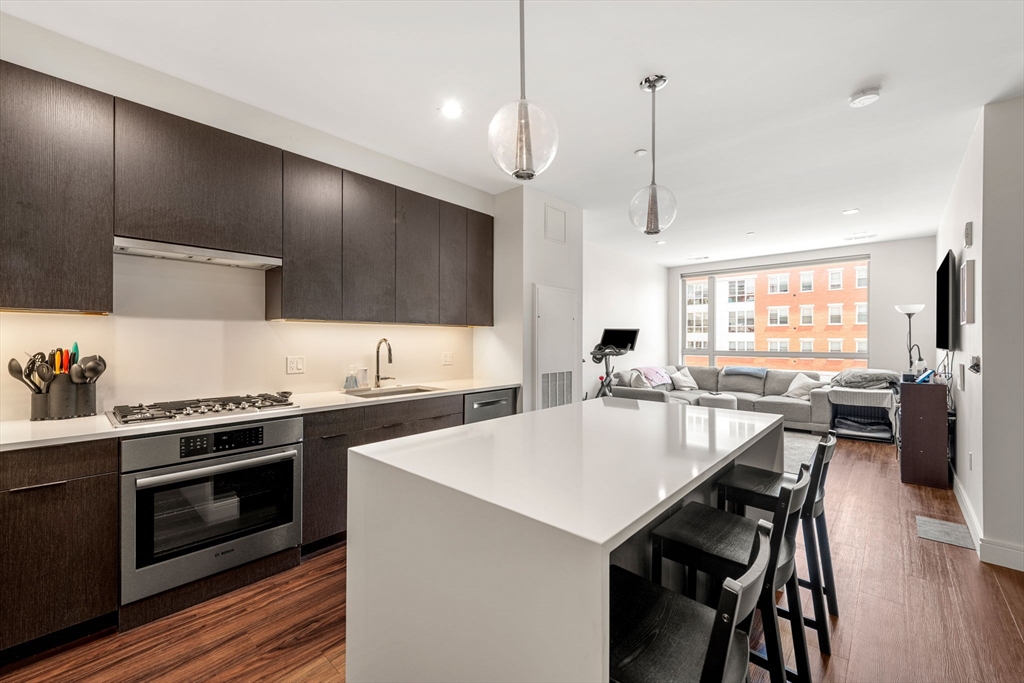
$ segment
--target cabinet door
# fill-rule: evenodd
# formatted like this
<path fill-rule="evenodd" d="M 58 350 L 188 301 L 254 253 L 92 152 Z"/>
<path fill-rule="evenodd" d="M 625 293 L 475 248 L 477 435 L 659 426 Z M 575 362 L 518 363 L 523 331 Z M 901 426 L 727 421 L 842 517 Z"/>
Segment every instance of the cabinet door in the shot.
<path fill-rule="evenodd" d="M 338 168 L 284 151 L 283 166 L 283 266 L 267 273 L 267 319 L 281 318 L 336 321 L 343 319 L 342 232 L 343 170 Z"/>
<path fill-rule="evenodd" d="M 0 615 L 0 650 L 118 610 L 118 478 L 116 474 L 105 474 L 34 487 L 0 492 Z"/>
<path fill-rule="evenodd" d="M 344 177 L 343 229 L 343 270 L 344 318 L 348 320 L 374 322 L 395 322 L 395 258 L 396 254 L 395 227 L 396 188 L 392 185 L 345 170 Z"/>
<path fill-rule="evenodd" d="M 302 544 L 308 544 L 345 531 L 347 518 L 347 470 L 348 448 L 354 445 L 355 437 L 352 433 L 313 438 L 305 442 L 303 456 L 303 501 Z"/>
<path fill-rule="evenodd" d="M 466 276 L 467 257 L 466 253 L 467 225 L 467 209 L 444 202 L 440 203 L 440 310 L 439 323 L 449 325 L 466 325 L 466 297 L 467 293 Z"/>
<path fill-rule="evenodd" d="M 396 193 L 396 322 L 437 324 L 439 320 L 439 249 L 439 200 L 398 187 Z"/>
<path fill-rule="evenodd" d="M 469 209 L 467 221 L 467 324 L 478 326 L 493 326 L 493 217 Z"/>
<path fill-rule="evenodd" d="M 0 217 L 0 308 L 111 312 L 113 299 L 112 258 L 114 179 L 113 156 L 114 100 L 111 96 L 6 62 L 0 62 Z"/>
<path fill-rule="evenodd" d="M 276 257 L 282 256 L 282 150 L 234 134 L 118 98 L 115 103 L 115 169 L 116 173 L 115 234 L 127 237 Z"/>

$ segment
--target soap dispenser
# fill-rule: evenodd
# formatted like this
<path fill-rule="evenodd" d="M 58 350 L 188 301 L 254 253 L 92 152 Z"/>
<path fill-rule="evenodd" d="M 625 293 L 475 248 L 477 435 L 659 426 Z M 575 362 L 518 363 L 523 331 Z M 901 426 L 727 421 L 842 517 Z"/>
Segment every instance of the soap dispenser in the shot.
<path fill-rule="evenodd" d="M 355 372 L 355 365 L 350 365 L 349 373 L 345 379 L 344 386 L 344 390 L 354 389 L 358 388 L 358 383 Z"/>

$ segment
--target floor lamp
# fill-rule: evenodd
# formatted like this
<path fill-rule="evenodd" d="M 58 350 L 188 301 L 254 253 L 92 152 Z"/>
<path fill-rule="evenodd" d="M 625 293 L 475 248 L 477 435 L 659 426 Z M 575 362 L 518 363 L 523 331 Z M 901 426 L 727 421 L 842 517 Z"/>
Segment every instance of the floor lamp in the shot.
<path fill-rule="evenodd" d="M 906 315 L 908 319 L 908 325 L 907 348 L 909 364 L 909 373 L 916 376 L 914 355 L 912 350 L 917 348 L 917 362 L 923 362 L 920 348 L 917 344 L 912 344 L 912 319 L 915 314 L 920 312 L 925 308 L 925 304 L 912 304 L 908 305 L 896 305 L 895 308 L 898 312 Z"/>

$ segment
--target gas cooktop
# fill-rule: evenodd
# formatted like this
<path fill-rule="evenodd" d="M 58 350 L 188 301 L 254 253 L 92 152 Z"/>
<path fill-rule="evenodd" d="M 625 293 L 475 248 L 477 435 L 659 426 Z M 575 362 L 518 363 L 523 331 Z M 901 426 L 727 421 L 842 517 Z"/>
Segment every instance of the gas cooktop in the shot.
<path fill-rule="evenodd" d="M 251 395 L 196 399 L 146 404 L 116 406 L 106 414 L 115 428 L 146 422 L 157 422 L 179 420 L 225 414 L 249 414 L 293 406 L 290 400 L 291 392 L 281 392 L 276 394 L 265 393 Z"/>

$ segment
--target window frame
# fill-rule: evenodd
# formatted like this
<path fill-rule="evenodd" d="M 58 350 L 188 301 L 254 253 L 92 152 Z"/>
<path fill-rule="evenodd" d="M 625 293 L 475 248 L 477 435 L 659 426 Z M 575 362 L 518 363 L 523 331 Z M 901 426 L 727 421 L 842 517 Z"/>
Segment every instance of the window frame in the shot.
<path fill-rule="evenodd" d="M 789 338 L 768 338 L 768 351 L 772 353 L 791 353 L 789 346 Z M 771 349 L 772 343 L 780 346 L 774 350 Z M 780 348 L 783 343 L 785 348 Z"/>
<path fill-rule="evenodd" d="M 789 273 L 780 273 L 778 274 L 772 274 L 767 276 L 768 288 L 768 294 L 787 294 L 790 292 L 789 287 Z M 781 289 L 779 285 L 784 285 L 786 289 Z M 773 280 L 774 282 L 775 289 L 773 292 Z"/>
<path fill-rule="evenodd" d="M 827 325 L 832 326 L 841 326 L 843 323 L 843 310 L 844 306 L 841 302 L 837 304 L 828 304 L 828 314 Z M 839 322 L 833 322 L 833 308 L 839 308 Z"/>
<path fill-rule="evenodd" d="M 868 266 L 855 266 L 855 289 L 867 289 L 869 285 L 869 271 Z M 863 274 L 864 285 L 860 285 L 861 279 L 861 274 Z"/>
<path fill-rule="evenodd" d="M 789 327 L 789 306 L 769 306 L 767 309 L 768 318 L 767 327 Z M 772 323 L 772 313 L 776 313 L 776 322 Z M 782 317 L 781 313 L 784 311 L 785 317 L 785 322 L 782 322 Z"/>
<path fill-rule="evenodd" d="M 828 338 L 827 342 L 828 346 L 828 354 L 839 354 L 843 353 L 843 338 Z M 838 342 L 839 346 L 838 350 L 833 350 L 833 346 L 832 346 L 834 342 Z"/>
<path fill-rule="evenodd" d="M 868 354 L 868 340 L 865 338 L 855 338 L 855 352 L 859 353 Z M 860 351 L 861 346 L 862 342 L 864 350 Z"/>
<path fill-rule="evenodd" d="M 800 284 L 799 293 L 814 292 L 814 277 L 815 271 L 801 271 L 800 274 Z M 807 290 L 803 288 L 805 274 L 810 276 L 810 286 Z"/>
<path fill-rule="evenodd" d="M 815 307 L 812 303 L 807 305 L 800 305 L 800 326 L 814 326 L 814 311 Z M 810 309 L 811 314 L 810 317 L 810 322 L 804 322 L 804 309 Z"/>
<path fill-rule="evenodd" d="M 828 271 L 828 291 L 841 291 L 843 288 L 843 268 L 830 268 Z M 832 279 L 834 275 L 838 275 L 838 286 L 833 286 Z"/>
<path fill-rule="evenodd" d="M 814 344 L 815 338 L 800 338 L 800 353 L 813 353 Z M 803 346 L 805 342 L 810 342 L 810 349 L 804 350 Z"/>
<path fill-rule="evenodd" d="M 855 304 L 855 324 L 860 325 L 868 325 L 868 302 L 859 302 Z M 863 320 L 861 320 L 861 313 L 863 310 Z"/>

